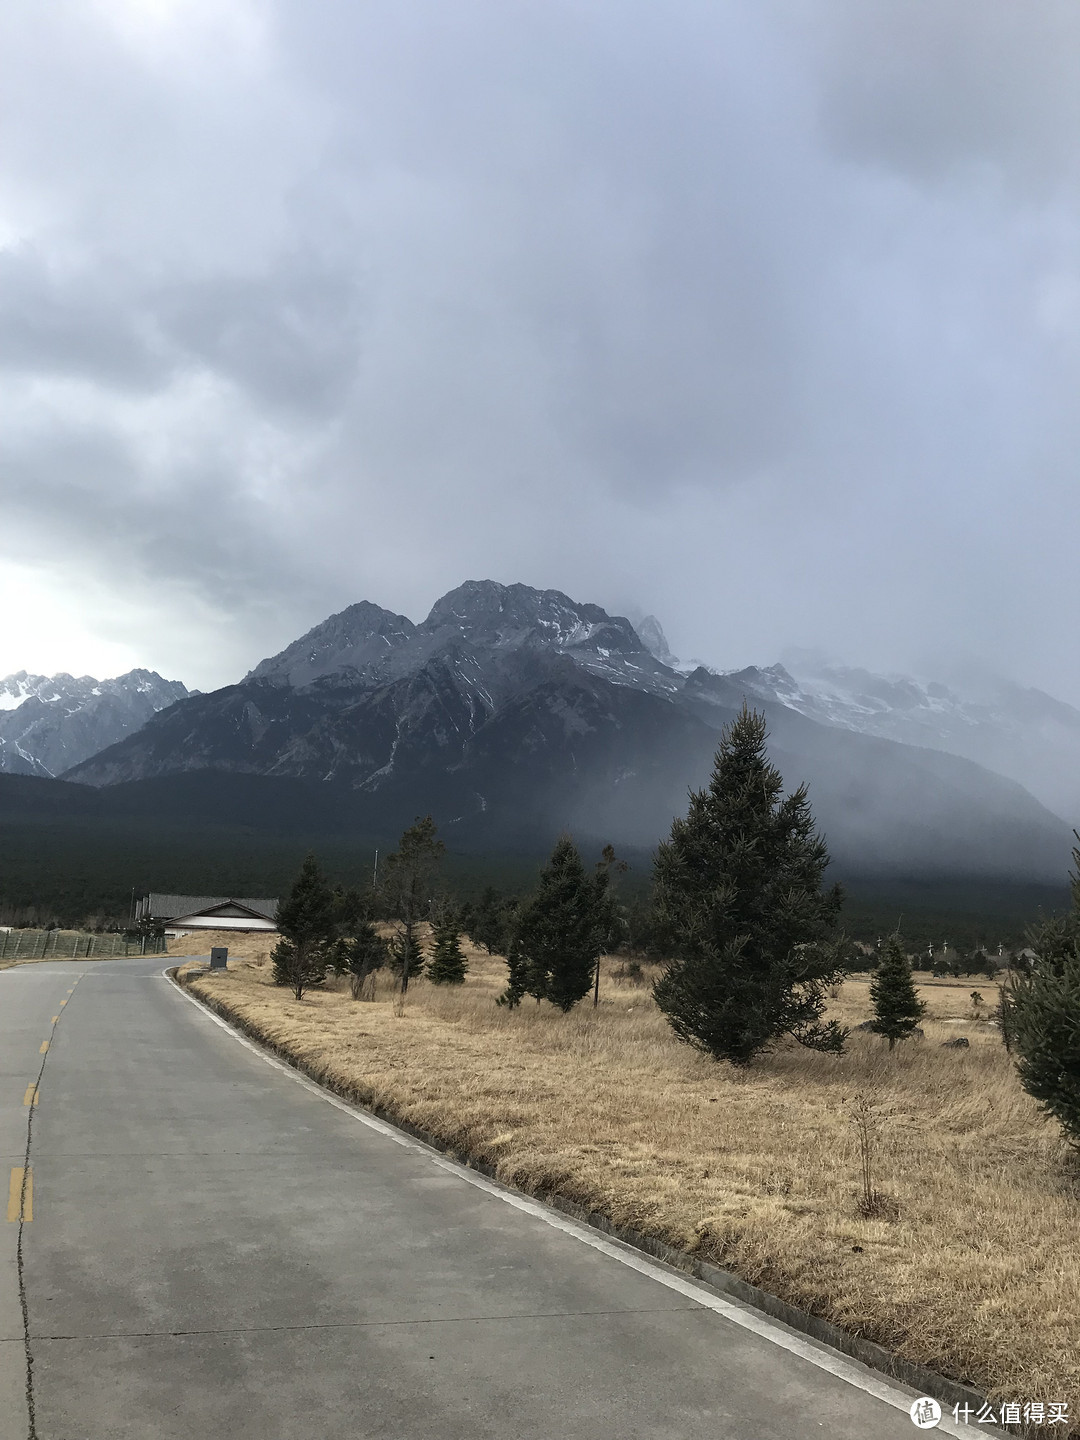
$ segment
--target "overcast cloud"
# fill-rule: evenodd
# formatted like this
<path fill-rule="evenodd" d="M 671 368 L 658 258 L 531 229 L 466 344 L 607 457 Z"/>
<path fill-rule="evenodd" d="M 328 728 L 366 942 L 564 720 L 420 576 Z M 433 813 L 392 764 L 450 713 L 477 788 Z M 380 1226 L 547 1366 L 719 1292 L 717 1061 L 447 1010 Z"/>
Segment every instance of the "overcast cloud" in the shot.
<path fill-rule="evenodd" d="M 140 663 L 204 689 L 230 681 L 327 614 L 363 597 L 421 619 L 435 597 L 467 577 L 523 581 L 623 610 L 656 611 L 675 649 L 723 667 L 771 661 L 796 644 L 880 668 L 945 665 L 968 655 L 1080 703 L 1074 636 L 1080 608 L 1080 10 L 1073 0 L 724 0 L 347 3 L 343 0 L 10 0 L 0 11 L 4 140 L 0 176 L 0 442 L 3 448 L 0 674 L 19 667 L 114 673 Z"/>

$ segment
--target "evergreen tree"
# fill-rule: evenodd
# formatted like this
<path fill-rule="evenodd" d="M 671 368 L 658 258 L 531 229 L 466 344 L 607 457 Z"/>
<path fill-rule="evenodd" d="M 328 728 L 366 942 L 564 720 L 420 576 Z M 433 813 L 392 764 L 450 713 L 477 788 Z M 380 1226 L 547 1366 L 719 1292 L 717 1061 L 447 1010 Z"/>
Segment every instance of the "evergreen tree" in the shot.
<path fill-rule="evenodd" d="M 1080 846 L 1073 850 L 1074 871 L 1070 876 L 1073 906 L 1067 915 L 1046 920 L 1028 932 L 1028 943 L 1036 955 L 1027 973 L 1014 969 L 1002 991 L 1003 1016 L 1023 1087 L 1061 1124 L 1072 1144 L 1080 1148 Z"/>
<path fill-rule="evenodd" d="M 409 981 L 419 979 L 425 968 L 426 956 L 420 940 L 419 927 L 415 924 L 403 923 L 396 934 L 389 940 L 388 949 L 390 960 L 390 968 L 398 980 L 398 985 L 402 994 L 406 993 Z"/>
<path fill-rule="evenodd" d="M 470 909 L 468 915 L 463 920 L 463 928 L 473 943 L 484 948 L 489 955 L 503 952 L 508 940 L 508 920 L 506 906 L 496 889 L 488 885 L 484 890 L 478 903 Z"/>
<path fill-rule="evenodd" d="M 625 926 L 623 947 L 628 955 L 637 959 L 646 959 L 651 962 L 657 962 L 664 958 L 669 937 L 664 932 L 660 924 L 651 898 L 646 896 L 633 899 L 625 910 Z"/>
<path fill-rule="evenodd" d="M 314 856 L 308 853 L 288 897 L 279 903 L 276 916 L 277 929 L 281 937 L 272 954 L 275 983 L 290 986 L 297 1000 L 301 1000 L 305 989 L 323 981 L 332 958 L 332 947 L 337 936 L 338 912 L 335 898 Z"/>
<path fill-rule="evenodd" d="M 610 843 L 604 846 L 595 868 L 598 876 L 598 919 L 601 925 L 600 948 L 594 967 L 593 1000 L 594 1008 L 599 1006 L 601 971 L 601 954 L 613 952 L 625 939 L 628 933 L 628 926 L 624 910 L 616 903 L 613 878 L 624 874 L 631 868 L 627 862 L 617 857 L 614 847 Z"/>
<path fill-rule="evenodd" d="M 947 956 L 942 952 L 938 952 L 933 958 L 930 967 L 931 973 L 934 978 L 944 978 L 951 974 L 950 963 Z"/>
<path fill-rule="evenodd" d="M 456 985 L 464 982 L 468 967 L 467 959 L 461 947 L 457 916 L 449 911 L 433 925 L 433 952 L 427 968 L 427 977 L 431 983 Z"/>
<path fill-rule="evenodd" d="M 165 948 L 165 921 L 146 915 L 126 928 L 124 935 L 125 941 L 141 944 L 144 954 L 149 946 L 156 950 Z M 58 927 L 49 926 L 50 929 Z"/>
<path fill-rule="evenodd" d="M 589 876 L 570 837 L 560 837 L 546 866 L 542 869 L 537 892 L 521 912 L 509 958 L 510 982 L 505 998 L 507 1004 L 518 1003 L 510 997 L 518 991 L 548 1000 L 566 1013 L 592 989 L 596 964 L 611 924 L 607 871 Z"/>
<path fill-rule="evenodd" d="M 691 793 L 688 814 L 673 822 L 670 839 L 659 847 L 655 864 L 654 900 L 658 926 L 670 957 L 653 989 L 657 1003 L 680 1038 L 717 1058 L 745 1065 L 787 1033 L 814 1049 L 841 1050 L 846 1032 L 834 1022 L 821 1022 L 828 986 L 842 978 L 844 941 L 834 931 L 842 902 L 841 888 L 821 889 L 829 854 L 823 839 L 816 833 L 804 785 L 784 799 L 782 776 L 767 760 L 765 718 L 744 708 L 722 735 L 708 790 Z"/>
<path fill-rule="evenodd" d="M 385 965 L 389 957 L 387 943 L 378 933 L 372 920 L 367 916 L 354 921 L 351 927 L 352 934 L 338 939 L 333 951 L 332 966 L 336 973 L 349 976 L 351 996 L 355 1000 L 362 998 L 368 978 Z"/>
<path fill-rule="evenodd" d="M 870 996 L 874 1009 L 874 1016 L 870 1026 L 874 1032 L 887 1038 L 891 1050 L 898 1040 L 909 1038 L 927 1009 L 925 1004 L 919 1000 L 907 955 L 898 934 L 888 937 L 880 952 L 878 964 L 870 985 Z"/>
<path fill-rule="evenodd" d="M 531 966 L 525 954 L 515 928 L 507 948 L 508 983 L 506 990 L 498 998 L 496 1003 L 512 1009 L 518 1007 L 526 994 L 535 993 L 536 987 L 533 983 Z"/>
<path fill-rule="evenodd" d="M 990 980 L 996 979 L 1002 968 L 1001 962 L 998 957 L 983 949 L 978 953 L 979 965 L 979 972 L 985 975 Z"/>
<path fill-rule="evenodd" d="M 398 923 L 398 932 L 391 945 L 392 965 L 399 977 L 401 994 L 405 996 L 410 979 L 418 975 L 424 961 L 418 930 L 419 925 L 428 916 L 434 892 L 435 872 L 445 852 L 445 846 L 437 837 L 437 829 L 431 815 L 417 821 L 401 835 L 398 850 L 388 858 L 384 899 L 390 913 Z"/>

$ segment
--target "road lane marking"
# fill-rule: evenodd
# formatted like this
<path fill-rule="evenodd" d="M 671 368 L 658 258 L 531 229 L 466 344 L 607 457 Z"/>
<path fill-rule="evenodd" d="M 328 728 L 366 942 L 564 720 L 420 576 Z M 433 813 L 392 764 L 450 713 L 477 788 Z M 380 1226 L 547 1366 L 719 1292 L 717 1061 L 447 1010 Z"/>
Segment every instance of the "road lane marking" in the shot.
<path fill-rule="evenodd" d="M 56 1015 L 51 1018 L 51 1023 L 55 1026 L 58 1022 L 60 1016 Z"/>
<path fill-rule="evenodd" d="M 32 1207 L 32 1168 L 26 1170 L 22 1167 L 12 1167 L 9 1185 L 9 1193 L 6 1218 L 8 1222 L 29 1222 L 33 1220 Z"/>
<path fill-rule="evenodd" d="M 458 1163 L 445 1158 L 430 1146 L 334 1095 L 299 1071 L 265 1052 L 162 971 L 161 976 L 184 998 L 249 1051 L 322 1100 L 402 1147 L 425 1156 L 431 1163 L 450 1174 L 655 1281 L 836 1378 L 904 1413 L 909 1413 L 915 1390 L 903 1391 L 896 1384 L 863 1365 L 781 1326 L 761 1312 L 742 1307 L 650 1261 L 643 1255 L 533 1200 L 505 1189 Z M 941 1420 L 939 1430 L 957 1440 L 992 1440 L 989 1432 L 967 1425 L 955 1424 L 945 1416 Z"/>
<path fill-rule="evenodd" d="M 36 1083 L 31 1083 L 27 1088 L 23 1100 L 23 1106 L 37 1105 L 39 1098 Z"/>
<path fill-rule="evenodd" d="M 49 1040 L 44 1040 L 41 1045 L 39 1052 L 41 1054 L 46 1054 L 49 1048 Z"/>
<path fill-rule="evenodd" d="M 60 1002 L 60 1008 L 62 1009 L 69 1002 L 66 998 Z"/>

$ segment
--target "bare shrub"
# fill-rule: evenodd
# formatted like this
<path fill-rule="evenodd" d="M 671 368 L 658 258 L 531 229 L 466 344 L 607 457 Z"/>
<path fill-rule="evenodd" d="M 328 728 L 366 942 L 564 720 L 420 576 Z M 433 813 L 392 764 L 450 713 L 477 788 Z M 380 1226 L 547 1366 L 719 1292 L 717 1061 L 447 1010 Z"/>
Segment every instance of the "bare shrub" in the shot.
<path fill-rule="evenodd" d="M 868 1095 L 861 1092 L 856 1094 L 851 1103 L 851 1117 L 856 1131 L 858 1147 L 860 1192 L 857 1206 L 859 1214 L 865 1218 L 897 1219 L 898 1207 L 895 1198 L 876 1188 L 874 1173 L 881 1135 L 881 1115 Z"/>

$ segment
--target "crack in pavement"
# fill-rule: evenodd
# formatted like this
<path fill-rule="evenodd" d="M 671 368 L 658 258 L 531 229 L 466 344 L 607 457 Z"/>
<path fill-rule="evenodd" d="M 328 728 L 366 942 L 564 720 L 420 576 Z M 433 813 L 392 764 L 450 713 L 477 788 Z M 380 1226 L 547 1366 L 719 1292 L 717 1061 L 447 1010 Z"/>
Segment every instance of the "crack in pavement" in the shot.
<path fill-rule="evenodd" d="M 483 1315 L 470 1315 L 353 1321 L 325 1322 L 255 1326 L 216 1327 L 158 1331 L 93 1332 L 82 1334 L 38 1334 L 33 1337 L 37 1341 L 56 1342 L 123 1339 L 134 1338 L 176 1338 L 198 1336 L 233 1335 L 304 1331 L 317 1331 L 499 1322 L 503 1323 L 518 1320 L 561 1320 L 567 1318 L 705 1312 L 705 1306 L 692 1305 Z"/>

